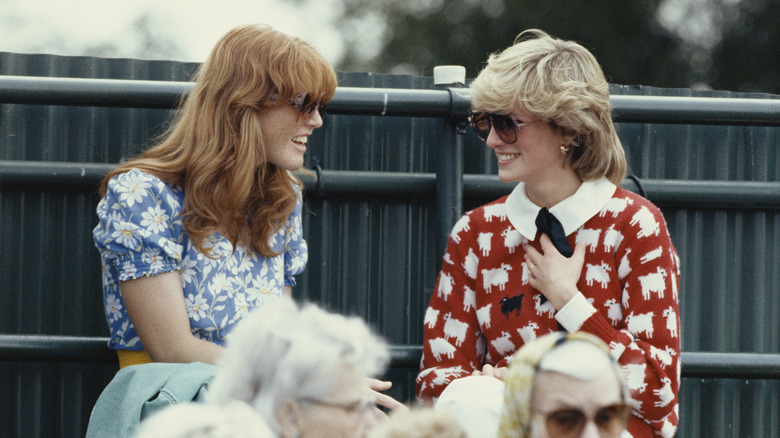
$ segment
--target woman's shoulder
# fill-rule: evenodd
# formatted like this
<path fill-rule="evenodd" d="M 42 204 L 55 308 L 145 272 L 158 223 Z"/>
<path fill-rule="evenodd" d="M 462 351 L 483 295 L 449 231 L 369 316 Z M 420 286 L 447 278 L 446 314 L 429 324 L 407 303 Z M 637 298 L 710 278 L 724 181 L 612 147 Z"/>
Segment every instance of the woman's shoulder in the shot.
<path fill-rule="evenodd" d="M 108 181 L 108 187 L 109 191 L 114 190 L 123 191 L 121 190 L 142 191 L 169 192 L 179 194 L 184 191 L 179 187 L 168 183 L 157 176 L 136 168 L 132 168 L 124 172 L 115 175 Z"/>
<path fill-rule="evenodd" d="M 625 209 L 626 212 L 633 213 L 644 208 L 654 213 L 660 213 L 660 209 L 648 199 L 638 194 L 618 186 L 611 199 L 607 203 L 605 209 L 614 209 L 619 207 Z"/>
<path fill-rule="evenodd" d="M 648 199 L 631 191 L 618 187 L 615 193 L 598 215 L 603 222 L 604 227 L 608 226 L 612 229 L 622 229 L 624 235 L 636 234 L 637 237 L 664 236 L 668 235 L 665 219 L 660 209 Z"/>
<path fill-rule="evenodd" d="M 167 183 L 156 176 L 138 169 L 133 168 L 113 176 L 108 182 L 106 194 L 103 199 L 104 204 L 125 208 L 136 209 L 157 206 L 165 210 L 176 212 L 182 208 L 184 199 L 184 191 L 178 187 Z"/>
<path fill-rule="evenodd" d="M 471 221 L 482 222 L 492 222 L 494 218 L 506 219 L 507 213 L 507 208 L 506 203 L 508 196 L 507 195 L 485 204 L 484 204 L 466 212 L 465 215 L 470 217 Z"/>

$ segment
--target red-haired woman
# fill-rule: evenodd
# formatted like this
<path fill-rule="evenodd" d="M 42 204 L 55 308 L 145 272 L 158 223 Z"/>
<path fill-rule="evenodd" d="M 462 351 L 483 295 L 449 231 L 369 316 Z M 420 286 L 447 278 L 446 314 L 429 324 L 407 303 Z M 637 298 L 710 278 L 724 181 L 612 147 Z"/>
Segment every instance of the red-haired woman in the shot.
<path fill-rule="evenodd" d="M 289 293 L 307 261 L 307 248 L 301 229 L 301 182 L 292 172 L 302 167 L 308 138 L 323 122 L 320 111 L 334 94 L 337 84 L 335 71 L 321 55 L 307 43 L 266 26 L 250 25 L 231 29 L 217 43 L 195 75 L 195 87 L 182 104 L 173 123 L 157 145 L 113 170 L 100 186 L 103 197 L 97 208 L 99 223 L 92 234 L 102 259 L 105 314 L 111 332 L 110 347 L 117 351 L 121 367 L 148 362 L 215 363 L 231 330 L 251 309 Z"/>

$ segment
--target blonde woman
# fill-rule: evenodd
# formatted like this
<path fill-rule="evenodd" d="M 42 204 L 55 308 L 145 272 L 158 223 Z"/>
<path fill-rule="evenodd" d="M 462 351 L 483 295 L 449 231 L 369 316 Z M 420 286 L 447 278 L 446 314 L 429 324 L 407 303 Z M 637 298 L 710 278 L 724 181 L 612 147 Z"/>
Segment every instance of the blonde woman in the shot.
<path fill-rule="evenodd" d="M 578 43 L 556 39 L 539 30 L 524 31 L 513 46 L 492 56 L 471 86 L 473 111 L 471 121 L 476 133 L 496 155 L 500 180 L 518 183 L 511 194 L 467 213 L 453 228 L 437 284 L 426 315 L 424 354 L 417 382 L 417 396 L 430 403 L 461 378 L 475 374 L 503 379 L 508 358 L 524 344 L 544 334 L 560 331 L 593 333 L 610 346 L 612 354 L 626 373 L 634 410 L 627 429 L 635 438 L 673 431 L 677 424 L 680 354 L 678 285 L 680 273 L 678 257 L 660 210 L 648 200 L 620 187 L 627 168 L 624 151 L 612 122 L 608 84 L 595 57 Z"/>

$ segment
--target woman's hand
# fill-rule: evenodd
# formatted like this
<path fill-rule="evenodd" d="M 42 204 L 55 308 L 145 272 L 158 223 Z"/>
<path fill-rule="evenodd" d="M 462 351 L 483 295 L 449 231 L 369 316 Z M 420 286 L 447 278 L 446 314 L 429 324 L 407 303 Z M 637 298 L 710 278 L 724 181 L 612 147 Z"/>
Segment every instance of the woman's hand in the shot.
<path fill-rule="evenodd" d="M 543 234 L 540 240 L 542 252 L 538 251 L 530 245 L 526 245 L 526 254 L 525 259 L 529 272 L 529 284 L 543 294 L 558 311 L 578 293 L 577 283 L 581 275 L 586 248 L 583 243 L 578 243 L 571 258 L 566 258 L 557 250 L 548 236 Z"/>
<path fill-rule="evenodd" d="M 408 407 L 388 395 L 382 393 L 379 391 L 384 391 L 390 389 L 393 382 L 377 380 L 379 379 L 367 378 L 368 386 L 377 398 L 377 404 L 392 411 L 395 410 L 408 410 Z"/>
<path fill-rule="evenodd" d="M 485 364 L 481 370 L 476 370 L 472 372 L 472 376 L 489 376 L 497 378 L 499 380 L 503 381 L 506 373 L 507 369 L 506 367 L 494 367 L 489 364 Z"/>

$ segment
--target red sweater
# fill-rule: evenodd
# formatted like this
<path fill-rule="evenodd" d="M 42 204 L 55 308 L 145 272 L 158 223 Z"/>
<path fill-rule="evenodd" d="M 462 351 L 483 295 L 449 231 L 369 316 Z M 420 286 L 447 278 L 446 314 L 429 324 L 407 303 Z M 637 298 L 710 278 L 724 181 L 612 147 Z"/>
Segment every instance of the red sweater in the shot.
<path fill-rule="evenodd" d="M 548 332 L 582 330 L 596 335 L 606 342 L 626 375 L 634 411 L 628 430 L 636 437 L 659 435 L 672 436 L 676 428 L 680 371 L 680 344 L 678 307 L 679 261 L 661 212 L 650 201 L 603 180 L 593 183 L 584 183 L 575 195 L 550 209 L 562 223 L 572 248 L 578 242 L 585 242 L 587 246 L 583 270 L 577 285 L 580 293 L 557 313 L 550 302 L 528 284 L 523 244 L 528 243 L 540 250 L 539 236 L 533 221 L 539 209 L 526 198 L 522 184 L 510 195 L 468 212 L 453 228 L 435 290 L 425 315 L 424 353 L 417 381 L 417 396 L 421 401 L 430 402 L 453 380 L 470 374 L 484 365 L 506 366 L 508 358 L 526 342 Z"/>

